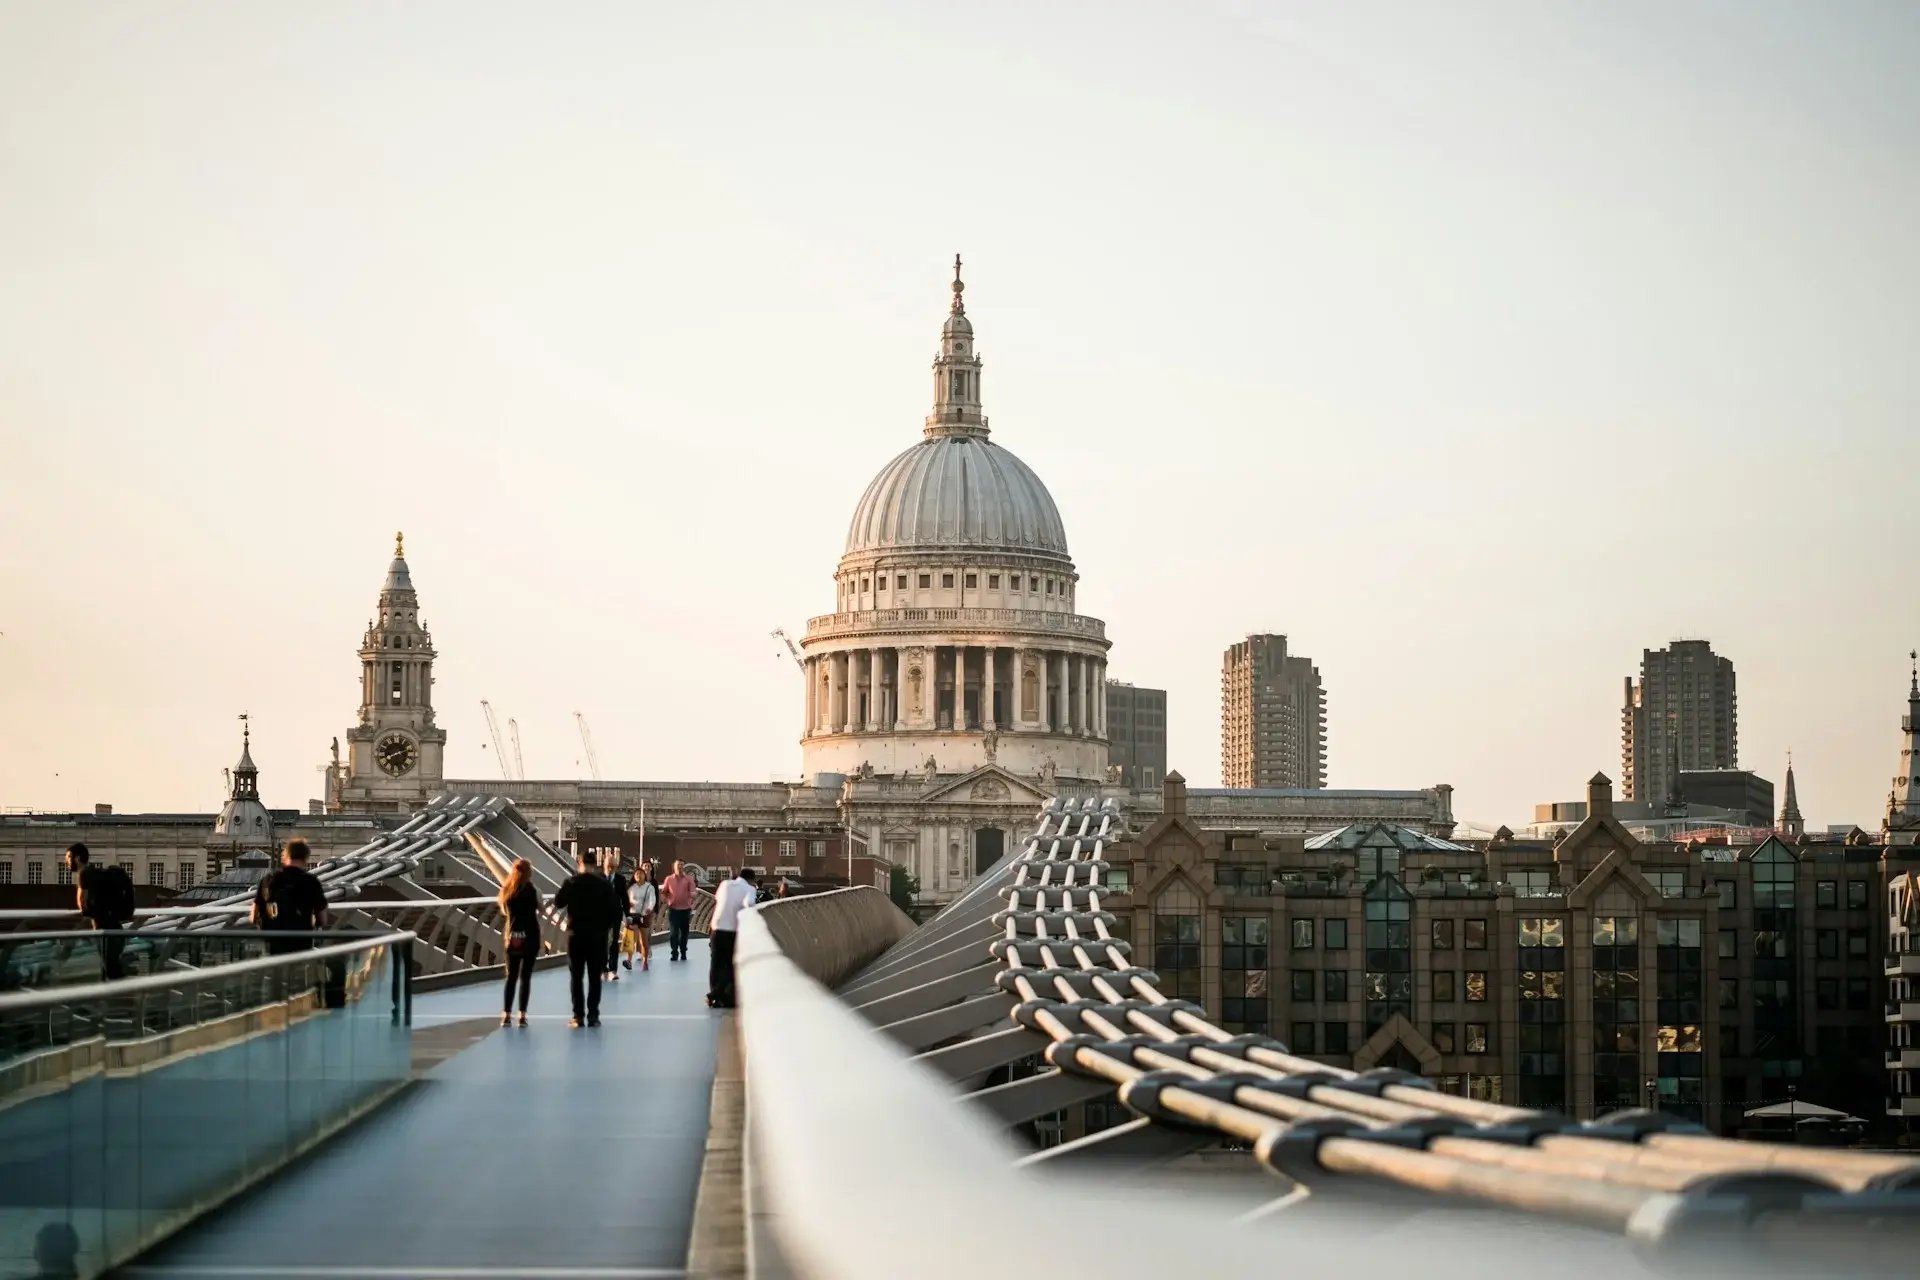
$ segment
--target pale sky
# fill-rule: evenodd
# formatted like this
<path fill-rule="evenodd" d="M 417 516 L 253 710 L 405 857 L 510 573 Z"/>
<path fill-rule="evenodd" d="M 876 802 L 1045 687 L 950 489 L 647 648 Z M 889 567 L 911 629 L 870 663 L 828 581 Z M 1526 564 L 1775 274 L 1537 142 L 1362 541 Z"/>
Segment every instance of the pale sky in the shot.
<path fill-rule="evenodd" d="M 763 780 L 798 775 L 801 685 L 770 631 L 829 611 L 849 515 L 870 477 L 919 436 L 952 254 L 964 253 L 994 435 L 1050 484 L 1067 526 L 1085 611 L 1107 620 L 1115 676 L 1169 689 L 1171 763 L 1197 784 L 1217 782 L 1220 651 L 1250 630 L 1284 631 L 1327 682 L 1332 786 L 1453 786 L 1463 820 L 1515 824 L 1619 764 L 1620 687 L 1646 647 L 1700 635 L 1738 667 L 1741 763 L 1779 782 L 1791 747 L 1809 823 L 1878 822 L 1896 762 L 1915 606 L 1912 429 L 1920 410 L 1920 8 L 1908 3 L 1638 4 L 872 4 L 88 3 L 6 0 L 0 28 L 0 807 L 211 810 L 249 710 L 268 803 L 303 808 L 358 702 L 357 645 L 400 528 L 439 652 L 436 697 L 454 775 L 494 775 L 479 699 L 520 722 L 530 776 L 580 774 L 573 711 L 586 712 L 608 778 Z"/>

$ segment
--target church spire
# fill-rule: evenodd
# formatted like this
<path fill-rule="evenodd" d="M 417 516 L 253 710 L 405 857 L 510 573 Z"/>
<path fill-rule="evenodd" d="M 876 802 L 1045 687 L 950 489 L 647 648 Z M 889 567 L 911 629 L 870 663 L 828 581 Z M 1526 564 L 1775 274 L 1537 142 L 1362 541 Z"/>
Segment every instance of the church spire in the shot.
<path fill-rule="evenodd" d="M 239 718 L 243 726 L 243 752 L 233 771 L 231 799 L 258 798 L 258 770 L 251 757 L 250 750 L 250 714 L 241 712 Z"/>
<path fill-rule="evenodd" d="M 1784 798 L 1777 825 L 1782 834 L 1791 839 L 1797 839 L 1804 834 L 1804 820 L 1798 805 L 1796 785 L 1791 756 L 1789 750 L 1784 788 Z"/>
<path fill-rule="evenodd" d="M 1901 753 L 1883 827 L 1883 835 L 1887 844 L 1920 845 L 1920 651 L 1910 651 L 1910 682 L 1907 714 L 1902 718 Z"/>
<path fill-rule="evenodd" d="M 935 381 L 933 410 L 926 419 L 924 433 L 927 437 L 948 436 L 985 437 L 989 431 L 981 400 L 981 364 L 974 346 L 973 328 L 965 311 L 961 256 L 955 254 L 950 311 L 941 331 L 941 345 L 933 366 Z"/>

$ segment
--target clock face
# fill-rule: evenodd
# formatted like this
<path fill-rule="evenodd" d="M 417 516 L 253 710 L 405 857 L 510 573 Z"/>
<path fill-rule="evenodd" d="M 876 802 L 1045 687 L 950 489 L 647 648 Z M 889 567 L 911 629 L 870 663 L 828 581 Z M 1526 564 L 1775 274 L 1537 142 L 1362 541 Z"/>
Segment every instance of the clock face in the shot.
<path fill-rule="evenodd" d="M 375 761 L 387 774 L 398 777 L 410 772 L 417 762 L 418 750 L 414 742 L 408 737 L 398 734 L 392 734 L 379 741 L 375 750 Z"/>

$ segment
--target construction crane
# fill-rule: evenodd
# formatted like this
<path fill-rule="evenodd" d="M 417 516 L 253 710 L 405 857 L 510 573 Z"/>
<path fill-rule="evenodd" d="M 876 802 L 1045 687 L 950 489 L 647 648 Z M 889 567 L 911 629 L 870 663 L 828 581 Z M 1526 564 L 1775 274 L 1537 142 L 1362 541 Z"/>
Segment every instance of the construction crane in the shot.
<path fill-rule="evenodd" d="M 578 728 L 594 781 L 601 781 L 601 773 L 589 728 L 582 712 L 576 711 L 575 716 Z"/>
<path fill-rule="evenodd" d="M 514 780 L 525 780 L 524 764 L 522 756 L 520 738 L 516 719 L 510 718 L 508 724 L 508 731 L 512 749 L 514 772 L 510 777 Z"/>
<path fill-rule="evenodd" d="M 512 781 L 514 777 L 497 720 L 488 700 L 482 699 L 480 704 L 483 710 L 488 727 L 494 751 L 504 778 Z"/>
<path fill-rule="evenodd" d="M 783 642 L 793 658 L 797 666 L 804 672 L 805 668 L 804 661 L 796 645 L 782 628 L 774 628 L 772 636 L 779 639 Z"/>

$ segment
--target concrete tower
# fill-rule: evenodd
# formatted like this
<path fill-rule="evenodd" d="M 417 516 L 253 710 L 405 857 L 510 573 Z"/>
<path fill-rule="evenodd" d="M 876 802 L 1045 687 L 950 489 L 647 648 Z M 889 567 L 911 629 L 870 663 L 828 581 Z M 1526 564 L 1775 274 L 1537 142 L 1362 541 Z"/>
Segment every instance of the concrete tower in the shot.
<path fill-rule="evenodd" d="M 362 664 L 362 697 L 358 723 L 346 733 L 349 755 L 343 766 L 336 759 L 330 783 L 330 807 L 338 811 L 411 812 L 440 791 L 444 774 L 445 730 L 436 727 L 432 702 L 432 666 L 435 655 L 427 628 L 419 620 L 418 601 L 404 554 L 404 535 L 396 534 L 395 553 L 379 596 L 377 617 L 369 622 L 359 654 Z"/>
<path fill-rule="evenodd" d="M 1737 770 L 1737 706 L 1734 667 L 1729 659 L 1714 654 L 1708 641 L 1678 639 L 1662 650 L 1643 650 L 1640 679 L 1625 678 L 1622 720 L 1623 799 L 1647 802 L 1660 802 L 1681 770 Z"/>
<path fill-rule="evenodd" d="M 1309 658 L 1289 654 L 1285 635 L 1252 634 L 1223 653 L 1221 692 L 1222 781 L 1228 788 L 1325 788 L 1327 782 L 1325 693 L 1318 670 Z"/>

